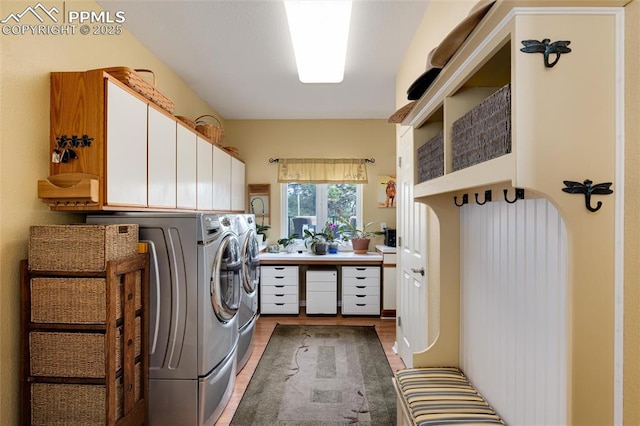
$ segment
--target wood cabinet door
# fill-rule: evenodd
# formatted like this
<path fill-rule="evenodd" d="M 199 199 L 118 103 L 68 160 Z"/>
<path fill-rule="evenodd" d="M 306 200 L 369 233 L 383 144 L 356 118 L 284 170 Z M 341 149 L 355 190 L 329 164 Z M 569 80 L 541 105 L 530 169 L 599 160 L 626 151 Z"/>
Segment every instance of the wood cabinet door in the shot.
<path fill-rule="evenodd" d="M 177 128 L 176 171 L 176 204 L 178 208 L 193 209 L 197 208 L 196 196 L 197 192 L 197 137 L 195 133 L 186 127 L 178 123 Z"/>
<path fill-rule="evenodd" d="M 241 161 L 233 157 L 231 159 L 231 209 L 234 211 L 245 211 L 246 196 L 245 173 L 245 164 Z"/>
<path fill-rule="evenodd" d="M 231 210 L 231 155 L 219 148 L 214 146 L 213 149 L 213 210 L 227 211 Z"/>
<path fill-rule="evenodd" d="M 149 106 L 148 121 L 148 207 L 176 208 L 176 121 L 153 108 Z"/>
<path fill-rule="evenodd" d="M 197 210 L 213 210 L 213 172 L 212 157 L 213 147 L 211 143 L 201 137 L 197 137 Z"/>
<path fill-rule="evenodd" d="M 147 104 L 129 93 L 111 81 L 107 81 L 107 86 L 106 165 L 106 192 L 107 196 L 106 204 L 111 206 L 116 205 L 147 207 Z"/>

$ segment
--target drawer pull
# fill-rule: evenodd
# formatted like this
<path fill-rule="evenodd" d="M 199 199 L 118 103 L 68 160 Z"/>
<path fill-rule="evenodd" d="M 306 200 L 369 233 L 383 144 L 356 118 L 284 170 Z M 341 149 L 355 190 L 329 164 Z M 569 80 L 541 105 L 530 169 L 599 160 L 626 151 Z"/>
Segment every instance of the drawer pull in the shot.
<path fill-rule="evenodd" d="M 357 267 L 354 269 L 361 271 L 363 271 L 367 269 L 363 267 L 362 267 Z"/>
<path fill-rule="evenodd" d="M 283 288 L 286 286 L 282 285 L 274 285 L 275 288 Z"/>
<path fill-rule="evenodd" d="M 273 296 L 278 297 L 283 297 L 286 295 L 284 294 L 276 294 Z"/>
<path fill-rule="evenodd" d="M 275 303 L 276 306 L 283 306 L 286 304 L 282 303 Z"/>
<path fill-rule="evenodd" d="M 275 270 L 283 270 L 286 268 L 284 267 L 274 267 Z"/>
<path fill-rule="evenodd" d="M 365 277 L 354 277 L 359 280 L 363 280 L 367 278 Z"/>
<path fill-rule="evenodd" d="M 286 277 L 282 276 L 278 276 L 274 277 L 274 279 L 283 279 Z"/>
<path fill-rule="evenodd" d="M 356 297 L 361 298 L 363 298 L 367 296 L 365 295 L 356 295 Z"/>
<path fill-rule="evenodd" d="M 355 287 L 360 289 L 364 289 L 368 287 L 366 286 L 356 285 Z"/>
<path fill-rule="evenodd" d="M 356 306 L 358 306 L 363 307 L 367 305 L 365 304 L 361 304 L 357 303 Z"/>

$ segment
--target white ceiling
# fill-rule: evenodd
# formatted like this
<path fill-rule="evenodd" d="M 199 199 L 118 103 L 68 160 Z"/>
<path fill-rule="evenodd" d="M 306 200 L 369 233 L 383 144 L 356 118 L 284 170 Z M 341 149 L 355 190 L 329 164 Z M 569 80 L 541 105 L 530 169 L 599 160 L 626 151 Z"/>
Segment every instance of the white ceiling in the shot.
<path fill-rule="evenodd" d="M 177 74 L 197 93 L 226 119 L 301 119 L 344 118 L 357 119 L 388 118 L 395 110 L 395 75 L 406 49 L 423 17 L 429 0 L 354 0 L 344 82 L 337 84 L 303 84 L 299 83 L 282 0 L 188 0 L 176 1 L 100 0 L 100 4 L 107 10 L 124 10 L 126 15 L 125 27 L 157 57 Z"/>

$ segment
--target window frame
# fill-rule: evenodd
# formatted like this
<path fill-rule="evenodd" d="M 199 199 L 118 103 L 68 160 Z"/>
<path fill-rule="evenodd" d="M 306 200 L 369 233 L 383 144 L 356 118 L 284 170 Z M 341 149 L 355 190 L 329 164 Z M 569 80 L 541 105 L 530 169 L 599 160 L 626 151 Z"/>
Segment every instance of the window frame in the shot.
<path fill-rule="evenodd" d="M 316 183 L 316 215 L 317 221 L 316 226 L 321 225 L 323 226 L 327 219 L 327 199 L 328 185 L 340 183 Z M 281 183 L 280 188 L 281 213 L 280 230 L 281 238 L 288 238 L 288 214 L 287 185 L 294 182 L 289 182 L 287 183 Z M 356 189 L 356 219 L 358 224 L 362 223 L 362 208 L 363 184 L 355 183 Z M 320 204 L 324 207 L 319 210 L 318 207 Z M 302 236 L 298 240 L 303 240 Z"/>

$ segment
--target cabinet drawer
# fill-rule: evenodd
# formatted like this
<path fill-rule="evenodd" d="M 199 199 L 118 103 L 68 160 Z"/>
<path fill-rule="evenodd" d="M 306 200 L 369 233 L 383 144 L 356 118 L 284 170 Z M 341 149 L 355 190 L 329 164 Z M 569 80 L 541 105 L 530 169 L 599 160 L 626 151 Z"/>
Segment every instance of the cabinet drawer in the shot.
<path fill-rule="evenodd" d="M 342 267 L 342 274 L 343 278 L 350 277 L 380 277 L 380 267 Z"/>
<path fill-rule="evenodd" d="M 383 257 L 383 263 L 386 264 L 396 264 L 397 260 L 397 254 L 393 253 L 391 254 L 384 254 Z"/>
<path fill-rule="evenodd" d="M 263 296 L 268 295 L 281 294 L 287 294 L 298 295 L 298 289 L 297 285 L 292 286 L 290 285 L 271 285 L 267 286 L 263 285 L 261 288 L 261 292 Z"/>
<path fill-rule="evenodd" d="M 306 308 L 306 314 L 337 314 L 337 301 L 336 292 L 317 292 L 307 291 Z"/>
<path fill-rule="evenodd" d="M 261 274 L 262 278 L 288 277 L 294 277 L 297 281 L 298 275 L 298 266 L 261 266 Z"/>
<path fill-rule="evenodd" d="M 306 271 L 306 278 L 307 282 L 311 281 L 320 282 L 337 282 L 337 271 L 328 271 L 310 270 Z"/>
<path fill-rule="evenodd" d="M 262 298 L 262 303 L 278 303 L 276 304 L 285 303 L 289 303 L 298 304 L 298 294 L 265 294 Z"/>
<path fill-rule="evenodd" d="M 263 301 L 261 305 L 261 314 L 299 314 L 299 308 L 298 303 L 269 303 Z"/>
<path fill-rule="evenodd" d="M 306 286 L 307 292 L 337 292 L 337 281 L 330 282 L 316 281 L 307 281 Z"/>
<path fill-rule="evenodd" d="M 261 285 L 263 288 L 266 287 L 276 286 L 280 287 L 285 286 L 298 287 L 298 277 L 292 277 L 280 276 L 278 277 L 272 277 L 262 278 Z"/>
<path fill-rule="evenodd" d="M 380 293 L 380 286 L 376 284 L 377 285 L 369 285 L 347 286 L 342 286 L 342 295 L 356 295 L 360 296 L 367 295 L 375 296 L 377 297 Z"/>
<path fill-rule="evenodd" d="M 379 315 L 380 311 L 379 298 L 378 296 L 366 296 L 360 297 L 352 295 L 347 295 L 343 297 L 342 310 L 342 314 L 371 315 Z"/>
<path fill-rule="evenodd" d="M 343 281 L 343 291 L 349 294 L 353 294 L 353 292 L 362 292 L 365 288 L 368 291 L 374 291 L 377 293 L 379 292 L 380 282 L 379 278 L 375 277 L 356 278 L 348 278 Z"/>

